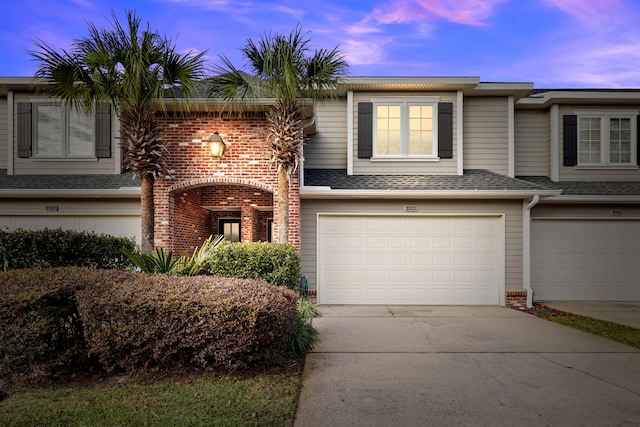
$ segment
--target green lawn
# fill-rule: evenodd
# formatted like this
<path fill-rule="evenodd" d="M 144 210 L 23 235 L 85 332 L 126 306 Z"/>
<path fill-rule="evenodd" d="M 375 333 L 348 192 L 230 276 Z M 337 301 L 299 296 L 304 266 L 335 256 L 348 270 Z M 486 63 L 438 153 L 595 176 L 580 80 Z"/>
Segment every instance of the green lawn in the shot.
<path fill-rule="evenodd" d="M 628 326 L 622 325 L 607 321 L 589 318 L 561 317 L 547 317 L 548 320 L 578 329 L 590 333 L 610 339 L 636 348 L 640 348 L 640 329 L 633 328 Z"/>
<path fill-rule="evenodd" d="M 292 426 L 302 379 L 301 367 L 296 366 L 274 372 L 237 376 L 207 374 L 144 382 L 129 380 L 116 384 L 92 384 L 88 386 L 67 386 L 59 388 L 41 388 L 14 394 L 0 402 L 0 426 L 172 426 Z"/>
<path fill-rule="evenodd" d="M 547 320 L 571 327 L 596 335 L 610 339 L 636 348 L 640 348 L 640 329 L 607 321 L 574 314 L 552 309 L 545 306 L 537 306 L 531 311 L 536 315 Z"/>

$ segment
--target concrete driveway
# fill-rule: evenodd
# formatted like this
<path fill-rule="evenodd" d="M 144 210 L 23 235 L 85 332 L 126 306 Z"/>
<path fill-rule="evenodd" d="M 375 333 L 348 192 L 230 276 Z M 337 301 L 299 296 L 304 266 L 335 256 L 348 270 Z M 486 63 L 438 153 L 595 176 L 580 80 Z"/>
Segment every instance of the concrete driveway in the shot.
<path fill-rule="evenodd" d="M 478 425 L 482 426 L 563 425 L 640 425 L 640 350 L 546 321 L 525 313 L 501 307 L 394 307 L 333 306 L 321 307 L 322 317 L 315 319 L 314 324 L 320 333 L 320 339 L 313 351 L 307 355 L 302 389 L 295 426 L 403 426 Z"/>

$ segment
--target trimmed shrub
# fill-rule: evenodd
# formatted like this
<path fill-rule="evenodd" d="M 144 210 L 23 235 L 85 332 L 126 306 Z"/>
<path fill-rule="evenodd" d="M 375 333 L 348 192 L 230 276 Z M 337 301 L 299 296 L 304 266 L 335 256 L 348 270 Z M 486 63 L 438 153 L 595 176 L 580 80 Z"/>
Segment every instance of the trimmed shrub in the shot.
<path fill-rule="evenodd" d="M 4 262 L 9 269 L 38 268 L 73 266 L 107 269 L 133 269 L 133 263 L 120 252 L 121 247 L 125 247 L 131 250 L 135 249 L 136 245 L 133 239 L 86 232 L 59 229 L 27 230 L 19 230 L 11 231 L 0 230 L 0 262 Z"/>
<path fill-rule="evenodd" d="M 95 355 L 105 370 L 110 371 L 121 369 L 131 372 L 141 369 L 152 369 L 164 367 L 192 367 L 204 368 L 215 366 L 234 367 L 255 362 L 274 362 L 284 357 L 287 352 L 295 314 L 297 298 L 296 294 L 282 287 L 273 286 L 263 281 L 235 279 L 209 276 L 177 277 L 173 276 L 138 274 L 114 287 L 104 283 L 86 288 L 78 293 L 79 309 L 90 354 Z"/>
<path fill-rule="evenodd" d="M 78 290 L 100 283 L 110 283 L 114 278 L 103 271 L 90 269 L 71 268 L 13 270 L 0 273 L 0 377 L 7 378 L 16 374 L 39 373 L 46 375 L 62 370 L 86 368 L 88 361 L 82 326 L 79 316 L 76 295 Z"/>
<path fill-rule="evenodd" d="M 273 285 L 284 286 L 299 293 L 300 282 L 300 258 L 293 245 L 287 244 L 281 244 L 262 242 L 230 243 L 225 242 L 218 246 L 209 262 L 209 269 L 212 274 L 219 276 L 245 278 L 260 280 L 264 280 Z"/>

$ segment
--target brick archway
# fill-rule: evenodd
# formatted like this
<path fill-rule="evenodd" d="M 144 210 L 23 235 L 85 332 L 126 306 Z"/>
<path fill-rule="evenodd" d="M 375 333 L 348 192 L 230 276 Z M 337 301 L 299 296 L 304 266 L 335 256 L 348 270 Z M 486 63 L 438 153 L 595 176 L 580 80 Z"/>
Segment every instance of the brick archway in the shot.
<path fill-rule="evenodd" d="M 163 140 L 169 154 L 166 160 L 171 176 L 159 178 L 154 184 L 155 222 L 154 246 L 177 251 L 190 251 L 214 231 L 211 207 L 225 206 L 207 202 L 208 192 L 227 186 L 228 197 L 237 197 L 232 192 L 239 191 L 237 201 L 243 191 L 268 192 L 272 198 L 270 210 L 278 212 L 278 203 L 272 199 L 278 184 L 277 170 L 270 165 L 271 152 L 267 139 L 267 124 L 264 112 L 258 111 L 241 116 L 211 111 L 205 111 L 186 115 L 176 113 L 162 117 L 160 121 L 163 132 Z M 300 227 L 299 220 L 300 206 L 298 173 L 291 177 L 289 197 L 289 240 L 299 251 L 300 245 Z M 223 157 L 212 157 L 206 139 L 215 131 L 224 139 L 226 147 Z M 236 211 L 243 217 L 264 217 L 263 212 L 269 210 L 264 206 L 251 207 L 253 201 L 251 197 L 243 197 L 252 203 L 243 202 Z M 264 236 L 254 228 L 241 233 L 248 239 L 261 240 Z M 279 224 L 273 224 L 276 230 Z"/>
<path fill-rule="evenodd" d="M 253 241 L 268 241 L 272 235 L 270 229 L 273 219 L 273 192 L 265 189 L 265 185 L 246 184 L 240 183 L 236 180 L 207 180 L 207 182 L 198 182 L 191 185 L 178 185 L 171 191 L 169 196 L 172 214 L 169 219 L 172 248 L 177 253 L 185 252 L 190 253 L 204 241 L 210 235 L 225 234 L 222 225 L 224 222 L 237 224 L 239 240 L 244 242 Z"/>

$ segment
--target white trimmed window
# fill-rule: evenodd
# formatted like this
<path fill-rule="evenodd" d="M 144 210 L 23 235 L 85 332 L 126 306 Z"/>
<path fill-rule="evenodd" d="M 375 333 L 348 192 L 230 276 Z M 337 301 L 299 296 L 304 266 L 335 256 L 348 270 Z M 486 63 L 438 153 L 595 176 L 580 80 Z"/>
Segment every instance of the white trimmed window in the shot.
<path fill-rule="evenodd" d="M 637 131 L 636 116 L 631 114 L 609 113 L 578 114 L 578 165 L 627 166 L 635 165 L 636 153 L 636 137 Z"/>
<path fill-rule="evenodd" d="M 389 98 L 373 99 L 374 143 L 374 157 L 381 158 L 437 158 L 438 149 L 437 144 L 438 98 L 420 98 L 413 100 L 404 100 Z"/>
<path fill-rule="evenodd" d="M 91 115 L 72 107 L 53 103 L 33 103 L 33 127 L 34 131 L 33 148 L 33 158 L 95 158 L 95 115 Z"/>

